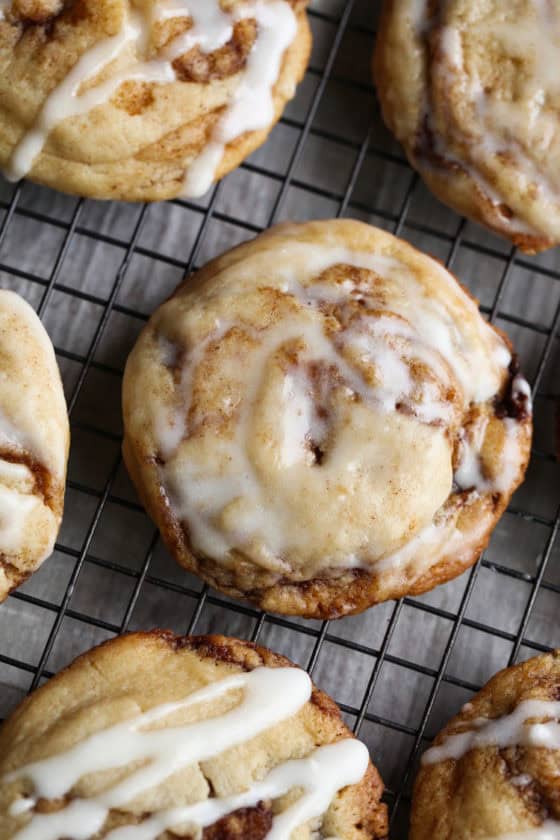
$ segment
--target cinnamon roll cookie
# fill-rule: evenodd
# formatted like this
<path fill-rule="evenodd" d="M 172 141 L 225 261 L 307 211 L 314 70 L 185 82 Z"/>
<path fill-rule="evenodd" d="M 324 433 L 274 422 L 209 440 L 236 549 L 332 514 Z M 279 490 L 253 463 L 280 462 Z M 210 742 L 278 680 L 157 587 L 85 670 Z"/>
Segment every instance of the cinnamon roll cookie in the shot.
<path fill-rule="evenodd" d="M 443 730 L 423 757 L 422 765 L 414 790 L 410 840 L 555 840 L 560 834 L 560 651 L 532 659 L 500 672 L 461 711 Z"/>
<path fill-rule="evenodd" d="M 87 653 L 25 701 L 0 730 L 0 840 L 55 840 L 73 837 L 83 840 L 161 840 L 171 836 L 194 840 L 371 840 L 387 837 L 386 808 L 380 801 L 383 786 L 364 745 L 352 737 L 333 701 L 314 686 L 307 674 L 280 656 L 252 644 L 219 636 L 178 638 L 169 633 L 155 632 L 120 637 Z"/>
<path fill-rule="evenodd" d="M 560 128 L 558 122 L 560 91 L 557 69 L 560 63 L 560 2 L 550 0 L 385 0 L 377 38 L 375 73 L 378 91 L 385 122 L 404 146 L 410 161 L 436 195 L 452 208 L 511 240 L 530 254 L 560 242 Z"/>
<path fill-rule="evenodd" d="M 0 603 L 51 554 L 62 516 L 69 440 L 69 426 L 63 390 L 52 344 L 34 310 L 21 298 L 13 292 L 0 289 Z"/>
<path fill-rule="evenodd" d="M 25 177 L 64 191 L 97 198 L 139 201 L 202 196 L 213 182 L 227 174 L 264 141 L 305 72 L 312 42 L 305 10 L 308 0 L 32 0 L 14 0 L 0 4 L 0 167 L 10 181 Z"/>
<path fill-rule="evenodd" d="M 475 304 L 441 265 L 383 231 L 352 220 L 282 225 L 218 258 L 192 277 L 153 315 L 128 360 L 124 378 L 125 462 L 144 502 L 177 561 L 226 594 L 247 598 L 269 611 L 332 618 L 360 611 L 376 602 L 426 590 L 460 573 L 476 560 L 526 467 L 531 437 L 531 411 L 528 385 L 518 373 L 507 339 L 483 321 Z"/>

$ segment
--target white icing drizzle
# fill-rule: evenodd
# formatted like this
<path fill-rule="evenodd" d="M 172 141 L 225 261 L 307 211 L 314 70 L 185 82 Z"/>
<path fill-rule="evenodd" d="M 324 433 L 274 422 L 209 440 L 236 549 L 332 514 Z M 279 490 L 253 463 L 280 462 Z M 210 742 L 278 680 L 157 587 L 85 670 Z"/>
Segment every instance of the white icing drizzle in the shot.
<path fill-rule="evenodd" d="M 505 437 L 504 446 L 501 458 L 501 468 L 497 475 L 494 479 L 491 486 L 499 492 L 506 493 L 516 480 L 520 470 L 521 456 L 522 446 L 520 436 L 520 427 L 518 422 L 512 418 L 505 418 L 503 422 L 505 430 Z"/>
<path fill-rule="evenodd" d="M 484 441 L 488 420 L 484 416 L 474 427 L 469 438 L 463 432 L 462 443 L 462 456 L 454 477 L 455 482 L 460 489 L 474 489 L 481 493 L 487 492 L 492 490 L 503 493 L 507 493 L 517 479 L 522 461 L 522 453 L 523 443 L 519 423 L 510 417 L 502 420 L 505 433 L 500 466 L 492 481 L 483 475 L 480 454 Z"/>
<path fill-rule="evenodd" d="M 54 541 L 54 527 L 57 517 L 48 507 L 37 490 L 33 471 L 23 461 L 35 462 L 50 470 L 53 479 L 63 479 L 66 460 L 65 424 L 67 420 L 63 394 L 52 344 L 34 310 L 19 296 L 7 290 L 0 290 L 0 342 L 3 364 L 0 374 L 0 445 L 3 455 L 0 459 L 0 553 L 17 565 L 19 559 L 23 559 L 26 570 L 31 571 L 30 561 L 37 565 L 51 552 Z M 40 538 L 34 534 L 40 520 L 45 532 Z"/>
<path fill-rule="evenodd" d="M 291 6 L 284 0 L 249 0 L 228 12 L 223 11 L 218 0 L 162 0 L 154 3 L 150 13 L 145 11 L 131 12 L 125 16 L 121 31 L 114 36 L 104 39 L 84 53 L 70 72 L 48 97 L 33 126 L 18 143 L 4 174 L 9 180 L 17 181 L 29 173 L 52 131 L 64 120 L 87 112 L 109 101 L 123 82 L 131 81 L 167 84 L 178 81 L 172 62 L 197 47 L 207 54 L 224 46 L 231 39 L 235 23 L 246 18 L 256 19 L 257 27 L 256 40 L 232 97 L 204 150 L 187 168 L 183 194 L 187 197 L 200 197 L 211 186 L 227 145 L 245 133 L 266 127 L 274 118 L 273 88 L 279 76 L 283 55 L 297 34 L 297 21 Z M 173 40 L 156 59 L 147 61 L 140 58 L 150 41 L 150 29 L 155 20 L 191 17 L 192 27 Z M 84 83 L 93 80 L 117 60 L 122 61 L 126 50 L 134 56 L 124 68 L 116 71 L 106 80 L 93 85 L 85 93 L 81 90 Z"/>
<path fill-rule="evenodd" d="M 216 322 L 214 330 L 190 352 L 190 364 L 182 368 L 180 390 L 185 398 L 185 403 L 171 416 L 164 410 L 159 410 L 156 418 L 157 436 L 161 454 L 166 459 L 170 458 L 177 450 L 185 434 L 186 428 L 185 419 L 189 413 L 192 384 L 192 378 L 197 367 L 210 345 L 221 340 L 233 325 L 229 322 Z M 176 360 L 168 356 L 170 351 L 168 343 L 162 342 L 160 349 L 164 363 L 168 365 Z"/>
<path fill-rule="evenodd" d="M 10 8 L 12 1 L 13 0 L 0 0 L 0 21 L 4 20 L 6 11 Z"/>
<path fill-rule="evenodd" d="M 227 562 L 229 551 L 240 546 L 263 569 L 281 573 L 288 568 L 282 558 L 288 540 L 306 550 L 307 530 L 293 517 L 286 516 L 281 503 L 270 501 L 254 457 L 253 414 L 270 360 L 288 342 L 299 341 L 298 365 L 284 374 L 275 422 L 274 455 L 291 486 L 307 486 L 322 509 L 336 504 L 326 493 L 330 484 L 350 496 L 364 486 L 362 475 L 382 469 L 379 439 L 365 434 L 356 442 L 359 426 L 346 425 L 329 439 L 329 455 L 317 471 L 309 440 L 319 443 L 325 438 L 325 422 L 316 415 L 312 390 L 304 364 L 319 361 L 338 370 L 348 394 L 361 399 L 364 430 L 373 416 L 394 411 L 404 400 L 419 422 L 440 429 L 426 444 L 436 453 L 454 409 L 447 396 L 447 387 L 454 381 L 461 387 L 465 406 L 491 399 L 499 390 L 511 357 L 505 343 L 479 316 L 475 305 L 436 262 L 431 266 L 445 284 L 449 300 L 446 305 L 429 293 L 402 263 L 392 258 L 340 248 L 315 246 L 290 242 L 268 281 L 301 304 L 301 311 L 254 335 L 246 324 L 239 328 L 255 339 L 247 371 L 243 374 L 243 400 L 237 410 L 234 439 L 217 437 L 212 444 L 212 464 L 204 451 L 194 448 L 181 455 L 188 429 L 194 375 L 210 344 L 222 341 L 235 324 L 221 321 L 187 350 L 174 406 L 154 409 L 154 436 L 165 462 L 160 472 L 176 517 L 188 524 L 190 537 L 196 549 Z M 451 469 L 448 482 L 425 521 L 421 522 L 398 552 L 378 551 L 372 535 L 368 560 L 357 544 L 341 555 L 325 556 L 325 565 L 349 567 L 372 564 L 381 570 L 398 570 L 416 559 L 420 550 L 442 548 L 448 540 L 460 553 L 463 536 L 449 521 L 430 521 L 449 496 L 452 479 Z M 307 277 L 317 277 L 335 264 L 371 270 L 397 287 L 386 303 L 375 298 L 371 304 L 379 313 L 375 318 L 360 318 L 334 337 L 326 335 L 319 311 L 323 303 L 343 305 L 354 297 L 368 299 L 368 290 L 349 280 L 336 284 L 304 284 Z M 481 492 L 494 487 L 507 492 L 517 477 L 521 461 L 519 424 L 513 420 L 505 425 L 508 446 L 504 446 L 503 469 L 494 482 L 484 482 L 479 470 L 467 483 L 468 464 L 460 464 L 460 481 Z M 468 328 L 459 327 L 451 312 L 456 305 L 473 316 Z M 420 361 L 431 373 L 416 382 L 411 373 L 411 362 Z M 377 373 L 373 384 L 350 359 L 356 357 Z M 483 436 L 472 446 L 471 461 L 476 464 Z M 164 365 L 170 350 L 163 342 L 160 350 Z"/>
<path fill-rule="evenodd" d="M 379 572 L 404 568 L 411 562 L 423 557 L 427 557 L 431 560 L 444 544 L 449 547 L 451 553 L 454 543 L 459 543 L 463 537 L 460 531 L 451 526 L 445 520 L 440 523 L 431 523 L 423 529 L 410 540 L 399 550 L 383 558 L 376 563 L 376 568 Z"/>
<path fill-rule="evenodd" d="M 52 130 L 65 119 L 85 113 L 109 100 L 123 82 L 132 80 L 168 82 L 173 81 L 174 75 L 164 63 L 156 62 L 142 65 L 138 64 L 81 93 L 80 89 L 84 83 L 94 78 L 121 54 L 124 48 L 131 44 L 138 44 L 145 39 L 145 21 L 141 13 L 132 13 L 125 20 L 121 31 L 116 35 L 105 39 L 86 52 L 82 56 L 65 78 L 48 97 L 34 125 L 19 142 L 4 173 L 8 180 L 16 181 L 28 174 Z"/>
<path fill-rule="evenodd" d="M 463 432 L 461 460 L 454 476 L 455 483 L 462 489 L 474 489 L 482 493 L 492 490 L 506 494 L 517 479 L 522 461 L 523 440 L 520 431 L 519 423 L 514 418 L 503 418 L 504 439 L 500 466 L 494 478 L 490 480 L 483 475 L 480 454 L 483 446 L 489 419 L 483 416 L 471 426 L 469 435 Z M 514 404 L 522 402 L 528 415 L 532 412 L 531 388 L 522 376 L 517 374 L 513 380 L 511 387 L 511 397 Z"/>
<path fill-rule="evenodd" d="M 515 174 L 521 188 L 525 193 L 532 185 L 537 188 L 541 198 L 551 205 L 557 205 L 559 183 L 550 183 L 550 173 L 546 178 L 519 141 L 528 132 L 528 143 L 531 147 L 546 153 L 557 135 L 557 120 L 555 115 L 547 113 L 549 95 L 558 93 L 560 85 L 556 69 L 560 60 L 560 25 L 557 13 L 546 0 L 532 0 L 533 16 L 526 17 L 521 21 L 503 22 L 492 24 L 491 32 L 513 58 L 534 56 L 534 71 L 524 75 L 522 89 L 516 94 L 515 102 L 488 96 L 478 75 L 471 75 L 467 82 L 460 31 L 450 25 L 441 30 L 439 44 L 446 61 L 443 65 L 434 67 L 434 73 L 445 77 L 449 72 L 461 74 L 461 80 L 468 86 L 461 96 L 472 102 L 481 126 L 478 136 L 470 135 L 470 155 L 475 167 L 465 159 L 458 160 L 441 147 L 440 152 L 460 165 L 479 186 L 480 190 L 498 210 L 504 199 L 496 188 L 489 183 L 482 171 L 484 164 L 500 153 L 507 152 L 521 163 Z M 502 223 L 513 232 L 530 235 L 539 235 L 538 230 L 517 214 L 510 218 L 500 213 Z M 481 26 L 481 32 L 487 33 L 489 25 L 485 21 Z M 435 134 L 436 147 L 442 144 Z M 475 72 L 471 65 L 469 73 Z"/>
<path fill-rule="evenodd" d="M 409 321 L 414 309 L 422 311 L 422 318 L 414 319 L 414 330 L 430 354 L 430 366 L 434 365 L 438 353 L 440 374 L 443 360 L 449 364 L 464 390 L 466 400 L 481 402 L 489 399 L 495 393 L 496 379 L 494 371 L 486 371 L 481 357 L 477 359 L 477 377 L 472 376 L 472 357 L 468 359 L 463 357 L 478 351 L 474 345 L 468 345 L 465 337 L 460 334 L 450 315 L 439 302 L 429 296 L 415 279 L 411 271 L 397 259 L 369 253 L 352 251 L 343 247 L 317 248 L 300 243 L 291 243 L 290 249 L 296 262 L 304 259 L 306 274 L 316 276 L 337 264 L 374 271 L 380 276 L 396 283 L 402 291 L 402 300 L 391 300 L 387 309 Z M 435 259 L 430 267 L 445 285 L 455 301 L 473 313 L 479 313 L 475 303 L 463 293 L 449 274 Z M 508 367 L 511 357 L 503 341 L 494 340 L 495 333 L 484 321 L 477 322 L 477 331 L 485 350 L 488 342 L 494 345 L 497 352 L 496 363 L 501 367 Z M 328 300 L 333 302 L 345 300 L 354 284 L 349 280 L 349 285 L 339 285 L 330 289 Z M 286 271 L 286 290 L 305 300 L 289 267 Z M 310 303 L 320 301 L 324 290 L 319 284 L 304 290 Z M 405 337 L 411 337 L 406 325 L 399 333 Z M 383 333 L 387 334 L 388 327 L 385 321 Z"/>
<path fill-rule="evenodd" d="M 27 430 L 23 430 L 17 426 L 6 414 L 0 405 L 0 444 L 15 450 L 20 450 L 32 449 L 32 439 Z M 6 466 L 4 472 L 10 469 Z"/>
<path fill-rule="evenodd" d="M 291 7 L 281 0 L 275 2 L 259 3 L 239 12 L 235 19 L 255 16 L 259 29 L 257 41 L 249 57 L 243 79 L 235 93 L 232 102 L 219 122 L 206 149 L 188 168 L 183 193 L 185 197 L 195 197 L 203 195 L 210 187 L 216 171 L 223 156 L 226 145 L 247 132 L 266 128 L 274 120 L 274 106 L 272 90 L 280 72 L 282 57 L 297 33 L 297 22 Z"/>
<path fill-rule="evenodd" d="M 461 438 L 462 455 L 459 465 L 455 472 L 454 479 L 457 485 L 463 489 L 475 488 L 481 491 L 488 489 L 489 484 L 482 474 L 480 455 L 483 445 L 488 423 L 488 417 L 483 417 L 471 428 L 469 437 L 462 429 Z"/>
<path fill-rule="evenodd" d="M 198 829 L 206 827 L 238 809 L 256 806 L 260 801 L 277 799 L 296 787 L 303 789 L 304 793 L 296 803 L 274 818 L 272 828 L 267 835 L 267 840 L 289 840 L 293 831 L 310 820 L 320 817 L 325 813 L 337 792 L 348 785 L 358 783 L 363 777 L 368 765 L 369 757 L 366 747 L 358 741 L 350 739 L 316 749 L 309 758 L 289 761 L 270 772 L 262 782 L 257 783 L 246 793 L 222 799 L 209 799 L 202 803 L 188 807 L 175 809 L 163 812 L 135 827 L 130 826 L 110 832 L 107 840 L 156 840 L 164 830 L 183 824 L 193 824 Z"/>
<path fill-rule="evenodd" d="M 43 382 L 39 385 L 25 384 L 26 376 L 22 374 L 24 382 L 20 382 L 19 370 L 13 363 L 4 368 L 0 382 L 0 446 L 17 454 L 23 452 L 31 453 L 36 460 L 45 466 L 60 480 L 64 479 L 66 463 L 64 433 L 61 429 L 60 439 L 53 443 L 52 428 L 52 418 L 44 415 L 41 422 L 37 422 L 37 411 L 44 411 L 43 403 L 39 399 L 38 395 L 43 387 Z M 33 308 L 17 294 L 8 290 L 0 290 L 0 342 L 7 357 L 30 360 L 30 347 L 34 358 L 37 353 L 41 356 L 41 374 L 49 385 L 51 397 L 46 403 L 66 418 L 66 407 L 53 346 L 43 325 Z M 4 465 L 2 470 L 5 480 L 10 470 L 10 481 L 16 478 L 15 468 Z M 21 471 L 18 479 L 24 478 Z M 27 379 L 30 373 L 26 369 Z"/>
<path fill-rule="evenodd" d="M 32 473 L 26 465 L 7 461 L 0 458 L 0 482 L 22 484 L 27 485 L 33 478 Z"/>
<path fill-rule="evenodd" d="M 422 34 L 422 33 L 426 27 L 426 16 L 427 0 L 409 0 L 406 9 L 412 30 L 416 34 Z"/>
<path fill-rule="evenodd" d="M 248 456 L 247 430 L 250 425 L 250 416 L 262 379 L 262 373 L 268 359 L 286 342 L 303 338 L 306 344 L 305 357 L 311 360 L 319 358 L 331 362 L 342 371 L 354 392 L 368 399 L 368 390 L 361 377 L 335 349 L 318 324 L 303 323 L 295 318 L 289 326 L 283 323 L 259 338 L 259 348 L 252 362 L 251 373 L 234 446 L 228 441 L 216 441 L 215 448 L 224 462 L 220 476 L 209 474 L 205 463 L 199 466 L 193 458 L 182 464 L 179 472 L 174 471 L 173 453 L 169 453 L 170 465 L 163 468 L 167 486 L 179 517 L 189 522 L 193 541 L 212 555 L 226 556 L 241 534 L 265 534 L 272 553 L 262 544 L 252 549 L 262 566 L 274 570 L 284 570 L 280 557 L 288 524 L 281 515 L 277 516 L 259 502 L 261 493 L 259 478 Z M 278 421 L 284 467 L 295 466 L 303 455 L 306 461 L 309 455 L 306 441 L 309 434 L 321 439 L 321 429 L 312 422 L 309 396 L 305 394 L 305 383 L 300 383 L 298 399 L 294 401 L 290 392 L 291 382 L 288 378 L 284 394 L 285 400 Z M 172 434 L 165 425 L 158 432 L 158 438 L 169 443 L 172 439 L 179 440 L 185 432 L 191 394 L 187 391 L 185 395 L 186 409 L 182 407 L 179 418 L 175 413 L 169 418 Z M 349 457 L 353 434 L 349 431 L 346 437 L 341 436 L 330 458 L 334 475 L 344 463 L 346 469 L 352 471 L 352 461 Z M 215 524 L 221 513 L 239 498 L 242 507 L 237 506 L 234 529 L 226 525 L 225 533 Z M 190 366 L 185 380 L 190 380 L 193 371 Z M 365 462 L 369 452 L 363 452 Z M 349 565 L 346 557 L 343 565 Z"/>
<path fill-rule="evenodd" d="M 525 402 L 527 411 L 532 412 L 532 396 L 531 389 L 528 383 L 521 374 L 517 374 L 512 383 L 512 398 L 516 401 L 523 397 Z"/>
<path fill-rule="evenodd" d="M 24 798 L 13 801 L 9 809 L 9 815 L 17 817 L 28 812 L 34 808 L 36 804 L 36 800 L 32 798 Z"/>
<path fill-rule="evenodd" d="M 422 765 L 430 765 L 449 760 L 458 761 L 473 749 L 492 747 L 502 748 L 512 746 L 522 746 L 555 750 L 560 749 L 560 725 L 558 721 L 560 714 L 560 701 L 534 700 L 521 701 L 511 714 L 496 719 L 476 718 L 465 723 L 469 728 L 449 736 L 442 743 L 427 750 L 422 757 Z M 549 819 L 537 827 L 488 837 L 486 840 L 560 840 L 560 822 Z M 532 783 L 532 777 L 526 773 L 511 778 L 510 783 L 517 787 L 524 787 Z M 546 722 L 530 723 L 531 720 L 544 718 Z"/>
<path fill-rule="evenodd" d="M 11 489 L 0 484 L 0 551 L 6 555 L 17 554 L 21 549 L 26 529 L 29 525 L 29 519 L 36 507 L 41 504 L 37 496 L 21 493 L 15 489 Z"/>
<path fill-rule="evenodd" d="M 212 0 L 168 0 L 168 2 L 156 2 L 153 7 L 152 14 L 152 20 L 167 20 L 178 17 L 183 17 L 188 14 L 192 19 L 193 23 L 192 27 L 176 39 L 167 53 L 167 58 L 175 58 L 190 51 L 193 47 L 198 46 L 204 53 L 210 53 L 224 46 L 231 38 L 233 31 L 231 15 L 222 10 L 219 3 Z"/>
<path fill-rule="evenodd" d="M 457 761 L 473 749 L 489 747 L 526 746 L 556 750 L 560 750 L 560 726 L 558 719 L 560 712 L 560 701 L 539 700 L 535 699 L 520 702 L 511 714 L 495 719 L 478 718 L 465 724 L 470 728 L 447 737 L 440 745 L 432 747 L 425 752 L 422 758 L 422 764 L 428 765 L 451 759 Z M 545 718 L 546 722 L 533 723 L 529 722 L 536 718 Z"/>
<path fill-rule="evenodd" d="M 240 673 L 211 684 L 178 701 L 165 704 L 94 734 L 65 752 L 20 768 L 4 778 L 3 783 L 26 779 L 34 785 L 33 796 L 13 802 L 10 813 L 15 816 L 29 813 L 39 798 L 54 799 L 65 796 L 87 774 L 124 767 L 136 763 L 136 768 L 111 787 L 90 798 L 76 798 L 58 812 L 34 814 L 13 836 L 14 840 L 57 840 L 61 835 L 86 840 L 102 829 L 112 809 L 126 810 L 127 804 L 147 790 L 155 788 L 181 769 L 215 757 L 235 746 L 246 742 L 297 713 L 311 697 L 311 681 L 306 673 L 294 668 L 261 668 L 247 673 Z M 350 738 L 317 749 L 305 758 L 284 762 L 242 793 L 220 798 L 214 797 L 188 806 L 159 811 L 136 825 L 122 826 L 109 832 L 106 840 L 155 840 L 165 831 L 185 826 L 197 833 L 237 809 L 256 806 L 262 800 L 277 799 L 296 787 L 302 790 L 301 796 L 274 819 L 266 840 L 288 840 L 295 829 L 325 814 L 338 790 L 362 780 L 370 759 L 366 746 Z M 179 726 L 151 729 L 169 717 L 194 706 L 208 704 L 234 690 L 242 690 L 240 703 L 219 716 Z"/>
<path fill-rule="evenodd" d="M 384 557 L 376 563 L 376 570 L 383 572 L 391 572 L 398 573 L 414 562 L 415 576 L 419 577 L 433 565 L 447 555 L 458 561 L 465 550 L 465 534 L 455 526 L 455 521 L 451 510 L 449 517 L 443 517 L 441 521 L 434 521 L 420 531 L 400 549 Z M 470 540 L 465 552 L 470 555 L 472 543 L 483 537 L 491 523 L 491 515 L 481 517 L 475 530 L 469 533 Z"/>
<path fill-rule="evenodd" d="M 302 461 L 312 462 L 314 457 L 306 442 L 309 438 L 317 441 L 322 439 L 324 423 L 313 416 L 313 406 L 308 397 L 309 389 L 309 383 L 306 376 L 296 368 L 285 376 L 282 392 L 282 398 L 283 404 L 290 403 L 291 411 L 281 414 L 281 437 L 280 460 L 283 467 L 290 467 Z"/>
<path fill-rule="evenodd" d="M 531 776 L 527 774 L 520 774 L 510 779 L 510 783 L 516 787 L 524 787 L 532 783 L 533 780 Z"/>

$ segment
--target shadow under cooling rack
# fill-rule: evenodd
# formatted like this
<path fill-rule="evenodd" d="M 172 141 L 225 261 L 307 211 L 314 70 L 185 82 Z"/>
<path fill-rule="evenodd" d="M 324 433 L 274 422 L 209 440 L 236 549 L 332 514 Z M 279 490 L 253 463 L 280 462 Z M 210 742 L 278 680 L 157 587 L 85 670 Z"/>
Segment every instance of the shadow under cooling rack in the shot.
<path fill-rule="evenodd" d="M 294 100 L 264 147 L 201 202 L 174 201 L 148 207 L 77 200 L 26 183 L 15 187 L 0 183 L 0 284 L 19 291 L 35 306 L 55 343 L 71 415 L 72 444 L 65 518 L 53 558 L 0 608 L 0 714 L 5 716 L 26 693 L 87 648 L 124 630 L 162 626 L 181 632 L 219 632 L 260 641 L 300 663 L 340 704 L 347 721 L 368 745 L 387 785 L 395 837 L 405 836 L 411 784 L 420 752 L 442 724 L 499 668 L 560 643 L 556 620 L 560 605 L 559 523 L 560 469 L 554 458 L 554 411 L 559 392 L 560 251 L 529 258 L 442 207 L 423 187 L 382 125 L 370 79 L 376 3 L 371 0 L 318 0 L 310 5 L 315 44 L 311 66 Z M 343 216 L 369 221 L 402 236 L 445 262 L 480 300 L 483 313 L 511 336 L 535 390 L 536 425 L 533 457 L 528 476 L 496 530 L 485 556 L 470 572 L 424 596 L 381 605 L 358 617 L 323 623 L 270 616 L 216 594 L 179 569 L 168 556 L 136 498 L 121 462 L 120 386 L 125 358 L 150 313 L 191 269 L 280 220 Z"/>

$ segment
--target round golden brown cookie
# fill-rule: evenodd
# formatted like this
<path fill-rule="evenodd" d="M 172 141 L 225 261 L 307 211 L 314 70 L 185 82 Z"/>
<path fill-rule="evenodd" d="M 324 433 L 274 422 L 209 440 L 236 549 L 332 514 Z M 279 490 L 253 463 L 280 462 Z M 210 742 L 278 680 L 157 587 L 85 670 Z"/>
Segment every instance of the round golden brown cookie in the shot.
<path fill-rule="evenodd" d="M 246 598 L 271 611 L 332 618 L 360 611 L 377 602 L 426 590 L 459 574 L 477 559 L 527 464 L 531 434 L 530 388 L 518 373 L 507 339 L 483 320 L 474 302 L 440 264 L 387 233 L 359 222 L 339 220 L 279 226 L 222 256 L 188 279 L 150 319 L 128 361 L 124 380 L 125 462 L 145 504 L 177 561 L 229 595 Z"/>
<path fill-rule="evenodd" d="M 11 181 L 27 176 L 38 182 L 71 193 L 97 198 L 139 201 L 199 196 L 263 143 L 304 74 L 310 54 L 311 40 L 305 0 L 64 0 L 6 0 L 0 4 L 0 167 Z"/>
<path fill-rule="evenodd" d="M 385 0 L 378 30 L 375 63 L 375 77 L 384 120 L 404 147 L 412 165 L 417 169 L 433 192 L 452 208 L 503 235 L 530 254 L 560 242 L 560 132 L 558 121 L 560 94 L 556 71 L 560 58 L 560 2 L 535 0 L 434 0 Z"/>
<path fill-rule="evenodd" d="M 498 673 L 437 736 L 433 747 L 424 754 L 422 767 L 416 781 L 413 800 L 410 840 L 515 840 L 554 840 L 560 833 L 560 652 L 539 656 Z"/>
<path fill-rule="evenodd" d="M 337 837 L 346 840 L 371 840 L 387 836 L 386 807 L 380 802 L 383 786 L 364 745 L 352 737 L 333 701 L 312 685 L 308 675 L 283 657 L 249 643 L 220 636 L 180 637 L 161 631 L 123 636 L 90 651 L 24 701 L 0 730 L 0 840 L 19 836 L 44 838 L 75 837 L 114 840 L 157 840 L 175 836 L 218 840 L 306 840 Z"/>
<path fill-rule="evenodd" d="M 51 554 L 62 516 L 69 441 L 69 426 L 63 390 L 52 344 L 34 310 L 14 292 L 0 290 L 0 461 L 0 603 Z"/>

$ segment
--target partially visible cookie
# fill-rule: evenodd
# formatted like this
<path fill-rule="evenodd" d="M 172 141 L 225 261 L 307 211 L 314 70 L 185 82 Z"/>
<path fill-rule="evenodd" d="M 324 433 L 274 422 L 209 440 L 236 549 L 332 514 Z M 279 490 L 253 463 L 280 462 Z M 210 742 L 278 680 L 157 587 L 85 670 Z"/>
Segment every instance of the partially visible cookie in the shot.
<path fill-rule="evenodd" d="M 159 840 L 178 837 L 193 840 L 376 840 L 387 835 L 386 807 L 381 803 L 382 783 L 364 745 L 353 739 L 333 701 L 312 685 L 308 675 L 283 657 L 249 643 L 219 636 L 181 638 L 161 631 L 123 636 L 92 650 L 25 700 L 0 730 L 0 839 L 78 837 L 84 840 Z"/>
<path fill-rule="evenodd" d="M 501 671 L 480 691 L 442 731 L 424 755 L 414 792 L 410 840 L 515 840 L 553 840 L 560 835 L 560 650 Z"/>
<path fill-rule="evenodd" d="M 166 0 L 82 0 L 73 3 L 54 0 L 5 0 L 0 6 L 0 167 L 11 181 L 24 177 L 63 191 L 101 199 L 152 201 L 178 197 L 200 197 L 216 181 L 236 167 L 266 139 L 306 71 L 311 47 L 311 33 L 306 14 L 307 0 L 193 0 L 179 3 Z"/>
<path fill-rule="evenodd" d="M 53 347 L 45 330 L 33 309 L 15 293 L 0 289 L 0 602 L 32 573 L 51 554 L 62 516 L 69 440 L 69 426 L 63 389 Z"/>
<path fill-rule="evenodd" d="M 560 242 L 560 126 L 558 120 L 560 93 L 556 70 L 560 60 L 560 4 L 537 0 L 385 0 L 376 39 L 375 70 L 377 89 L 385 122 L 404 147 L 410 161 L 436 195 L 452 208 L 506 237 L 531 254 Z"/>

